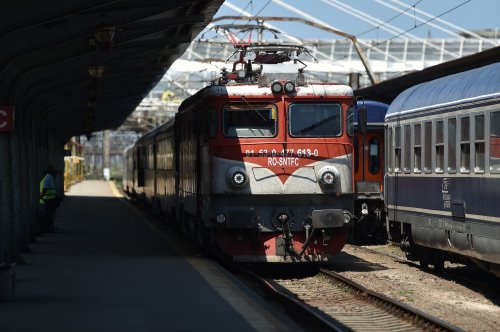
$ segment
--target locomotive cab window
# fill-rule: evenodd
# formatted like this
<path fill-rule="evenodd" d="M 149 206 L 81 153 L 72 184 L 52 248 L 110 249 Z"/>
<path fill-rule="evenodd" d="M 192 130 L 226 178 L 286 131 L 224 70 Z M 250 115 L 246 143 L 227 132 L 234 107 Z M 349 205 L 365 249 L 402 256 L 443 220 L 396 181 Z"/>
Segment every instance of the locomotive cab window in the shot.
<path fill-rule="evenodd" d="M 342 135 L 342 115 L 341 106 L 338 104 L 304 104 L 296 103 L 289 106 L 289 134 L 293 137 L 334 137 Z"/>
<path fill-rule="evenodd" d="M 489 160 L 490 164 L 489 168 L 492 173 L 500 173 L 500 111 L 490 112 L 490 142 L 489 153 L 490 157 Z"/>
<path fill-rule="evenodd" d="M 261 137 L 272 137 L 276 135 L 277 129 L 277 108 L 273 105 L 251 104 L 247 105 L 228 105 L 223 108 L 223 132 L 226 137 L 240 137 L 244 138 Z"/>

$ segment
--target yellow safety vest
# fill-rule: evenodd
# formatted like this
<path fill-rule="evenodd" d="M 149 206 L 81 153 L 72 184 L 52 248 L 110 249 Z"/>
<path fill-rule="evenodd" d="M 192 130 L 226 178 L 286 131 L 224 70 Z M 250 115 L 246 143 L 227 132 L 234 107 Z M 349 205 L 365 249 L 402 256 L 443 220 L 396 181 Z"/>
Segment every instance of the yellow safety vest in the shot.
<path fill-rule="evenodd" d="M 47 191 L 45 192 L 44 196 L 40 198 L 39 202 L 43 205 L 45 200 L 55 199 L 56 197 L 56 192 L 54 180 L 51 174 L 46 174 L 40 183 L 40 194 L 42 194 L 44 188 L 44 184 L 47 180 L 47 188 L 46 186 Z M 50 176 L 52 178 L 46 178 Z"/>

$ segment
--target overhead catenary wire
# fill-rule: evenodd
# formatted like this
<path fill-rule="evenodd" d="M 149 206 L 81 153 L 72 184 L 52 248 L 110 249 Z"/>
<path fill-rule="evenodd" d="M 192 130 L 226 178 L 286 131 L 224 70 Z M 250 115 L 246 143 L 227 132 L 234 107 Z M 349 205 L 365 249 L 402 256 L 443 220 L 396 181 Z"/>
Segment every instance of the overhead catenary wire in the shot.
<path fill-rule="evenodd" d="M 496 46 L 498 44 L 493 41 L 482 37 L 476 33 L 473 32 L 457 25 L 440 18 L 440 16 L 444 15 L 435 16 L 424 11 L 420 9 L 415 8 L 415 11 L 420 14 L 429 18 L 435 18 L 431 21 L 441 22 L 440 23 L 448 26 L 470 35 L 475 38 L 491 44 Z M 389 0 L 403 7 L 407 7 L 408 5 L 398 0 Z M 422 18 L 416 17 L 417 20 L 422 21 L 429 22 Z M 453 10 L 471 1 L 469 0 L 455 8 Z M 376 1 L 378 0 L 373 0 Z"/>
<path fill-rule="evenodd" d="M 378 3 L 399 13 L 398 16 L 404 15 L 407 16 L 416 21 L 422 22 L 426 20 L 416 15 L 416 13 L 418 9 L 415 5 L 407 7 L 403 10 L 394 6 L 389 4 L 382 0 L 372 0 Z M 464 40 L 465 38 L 459 34 L 454 31 L 445 28 L 437 24 L 430 22 L 429 21 L 428 25 L 433 27 L 459 39 Z M 411 9 L 412 13 L 408 13 Z M 432 17 L 431 15 L 428 16 Z"/>
<path fill-rule="evenodd" d="M 404 31 L 393 37 L 387 39 L 381 42 L 377 42 L 373 47 L 386 43 L 400 37 L 401 35 L 405 34 L 410 31 L 418 28 L 452 11 L 464 5 L 473 0 L 467 0 L 462 3 L 432 18 L 424 22 Z"/>
<path fill-rule="evenodd" d="M 368 23 L 372 25 L 380 24 L 380 28 L 398 37 L 402 36 L 406 36 L 410 38 L 421 42 L 428 46 L 446 54 L 455 58 L 459 58 L 459 54 L 454 53 L 443 49 L 441 46 L 437 46 L 431 42 L 427 39 L 421 38 L 409 33 L 410 30 L 404 30 L 389 24 L 382 25 L 383 21 L 380 20 L 375 17 L 358 10 L 351 6 L 345 4 L 338 0 L 321 0 L 325 3 Z"/>
<path fill-rule="evenodd" d="M 394 16 L 373 28 L 367 30 L 356 35 L 356 37 L 359 37 L 378 29 L 382 26 L 386 25 L 386 24 L 391 22 L 402 15 L 406 12 L 410 10 L 417 5 L 424 0 L 419 0 L 411 7 L 409 7 L 404 11 L 401 12 L 395 16 Z M 377 1 L 379 0 L 375 0 L 373 1 Z"/>
<path fill-rule="evenodd" d="M 266 22 L 263 22 L 264 26 L 268 27 L 268 28 L 277 30 L 281 34 L 286 38 L 302 46 L 305 42 L 300 39 L 292 36 L 288 34 L 284 31 L 273 25 Z M 240 8 L 236 6 L 228 1 L 225 1 L 223 5 L 224 5 L 230 8 L 236 12 L 240 12 Z M 332 62 L 333 64 L 334 60 L 330 55 L 323 53 L 325 52 L 316 51 L 317 54 L 319 54 L 327 59 Z M 245 16 L 251 16 L 251 14 L 247 12 L 243 12 Z M 355 70 L 355 69 L 351 67 L 347 68 L 350 69 Z"/>
<path fill-rule="evenodd" d="M 379 42 L 376 44 L 372 41 L 364 41 L 368 47 L 364 50 L 375 50 L 373 51 L 379 50 L 380 53 L 386 54 L 388 49 L 389 41 L 398 37 L 395 37 Z M 210 53 L 212 54 L 216 53 L 215 56 L 209 57 L 208 52 L 205 57 L 199 56 L 201 55 L 193 56 L 198 60 L 202 59 L 204 62 L 208 62 L 209 58 L 216 59 L 217 55 L 222 54 L 220 53 L 226 54 L 230 50 L 231 46 L 225 43 L 221 43 L 222 47 L 216 47 L 218 46 L 213 47 L 213 51 Z M 301 39 L 290 35 L 284 31 L 275 27 L 271 25 L 264 21 L 265 26 L 271 29 L 278 30 L 281 35 L 285 38 L 297 42 L 302 45 L 306 44 L 307 42 Z M 250 16 L 255 17 L 255 15 L 247 12 L 245 8 L 249 7 L 251 0 L 246 6 L 246 7 L 242 9 L 235 6 L 228 1 L 224 3 L 224 6 L 231 7 L 231 9 L 235 11 L 242 16 L 243 13 L 245 17 L 246 16 Z M 319 58 L 327 61 L 324 62 L 334 62 L 333 53 L 326 54 L 320 51 L 314 54 L 319 55 Z M 345 65 L 338 62 L 338 61 L 343 59 L 350 58 L 351 55 L 343 55 L 339 58 L 337 55 L 335 58 L 337 65 L 340 65 L 345 68 L 354 68 L 349 65 Z M 413 10 L 413 6 L 407 6 L 406 11 L 407 16 L 414 16 Z M 268 0 L 259 11 L 259 13 L 261 12 L 271 4 L 272 0 Z M 219 35 L 223 36 L 222 31 L 218 31 L 216 35 L 209 39 L 215 39 Z M 415 21 L 415 26 L 408 30 L 416 29 L 424 24 L 417 25 Z M 379 21 L 380 25 L 386 25 L 389 20 L 385 22 Z M 440 17 L 434 16 L 430 18 L 432 18 L 436 21 L 438 21 Z M 414 2 L 415 5 L 421 3 L 423 0 L 418 1 L 416 0 Z M 382 48 L 377 48 L 377 46 L 382 44 L 386 44 L 386 47 L 382 46 Z M 216 66 L 221 64 L 218 61 L 216 64 L 213 63 L 211 64 Z M 396 62 L 398 57 L 391 57 L 389 53 L 389 58 L 392 59 L 396 58 Z M 440 51 L 444 48 L 444 42 L 442 43 Z M 441 16 L 451 11 L 451 10 L 441 14 Z M 393 2 L 399 2 L 396 0 L 390 0 Z M 419 21 L 423 21 L 421 17 L 419 17 Z M 253 3 L 252 10 L 255 6 L 255 3 Z M 433 20 L 428 20 L 424 22 L 430 22 Z M 464 2 L 464 4 L 471 1 L 471 0 Z M 252 20 L 248 19 L 248 23 Z M 396 19 L 393 16 L 392 20 Z M 459 7 L 460 6 L 456 6 L 455 9 Z M 380 0 L 373 0 L 376 1 L 382 1 Z M 404 15 L 402 14 L 396 17 Z M 210 26 L 213 27 L 213 24 Z M 331 0 L 332 2 L 335 0 Z M 208 46 L 209 48 L 212 46 Z M 384 51 L 380 51 L 381 49 Z M 332 48 L 333 51 L 333 45 Z"/>
<path fill-rule="evenodd" d="M 275 3 L 282 7 L 287 9 L 304 18 L 306 18 L 311 21 L 322 25 L 335 30 L 342 30 L 328 24 L 328 23 L 322 21 L 300 10 L 295 7 L 288 4 L 280 0 L 271 0 Z M 357 41 L 369 49 L 373 49 L 373 50 L 385 55 L 390 58 L 398 62 L 402 62 L 402 59 L 387 53 L 387 52 L 376 47 L 377 45 L 373 46 L 362 40 Z"/>

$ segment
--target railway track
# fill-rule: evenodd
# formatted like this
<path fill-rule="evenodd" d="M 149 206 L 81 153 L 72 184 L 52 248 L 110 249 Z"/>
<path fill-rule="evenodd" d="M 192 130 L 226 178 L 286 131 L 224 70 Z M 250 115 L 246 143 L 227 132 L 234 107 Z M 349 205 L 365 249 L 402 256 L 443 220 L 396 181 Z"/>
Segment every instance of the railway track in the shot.
<path fill-rule="evenodd" d="M 411 261 L 397 255 L 362 246 L 354 245 L 349 245 L 352 247 L 372 254 L 381 255 L 391 258 L 396 262 L 417 268 L 434 274 L 440 277 L 456 281 L 469 288 L 476 289 L 500 296 L 500 293 L 497 286 L 497 278 L 486 272 L 477 268 L 472 272 L 466 273 L 453 271 L 453 269 L 446 269 L 441 274 L 432 269 L 422 267 L 418 262 Z"/>
<path fill-rule="evenodd" d="M 290 279 L 284 279 L 264 278 L 252 272 L 245 271 L 251 277 L 254 284 L 258 284 L 269 300 L 279 303 L 282 307 L 305 326 L 316 331 L 452 331 L 462 331 L 462 330 L 446 322 L 415 309 L 403 303 L 398 302 L 383 295 L 369 290 L 358 284 L 334 272 L 321 268 L 318 274 L 306 278 Z"/>

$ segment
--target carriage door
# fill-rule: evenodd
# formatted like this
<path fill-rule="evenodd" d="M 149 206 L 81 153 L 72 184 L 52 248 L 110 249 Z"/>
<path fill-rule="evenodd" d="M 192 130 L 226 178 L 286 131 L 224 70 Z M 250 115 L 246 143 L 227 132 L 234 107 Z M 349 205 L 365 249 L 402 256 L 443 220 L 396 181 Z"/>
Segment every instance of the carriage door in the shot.
<path fill-rule="evenodd" d="M 383 132 L 368 132 L 365 136 L 358 134 L 354 141 L 356 151 L 354 160 L 355 166 L 355 174 L 357 182 L 361 182 L 366 184 L 368 182 L 376 182 L 382 184 L 383 178 L 382 152 L 383 148 Z M 358 185 L 363 186 L 363 184 L 358 183 Z"/>

